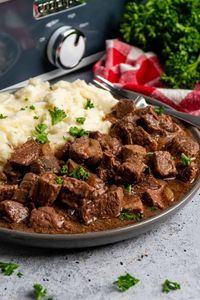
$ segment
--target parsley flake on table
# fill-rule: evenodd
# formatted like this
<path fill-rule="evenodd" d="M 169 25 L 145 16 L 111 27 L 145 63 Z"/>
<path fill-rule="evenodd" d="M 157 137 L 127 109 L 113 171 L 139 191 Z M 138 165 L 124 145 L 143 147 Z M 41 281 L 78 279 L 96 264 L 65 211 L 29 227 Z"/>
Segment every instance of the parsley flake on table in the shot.
<path fill-rule="evenodd" d="M 89 132 L 84 130 L 85 129 L 80 129 L 76 127 L 70 127 L 69 132 L 70 135 L 74 137 L 75 137 L 79 138 L 77 137 L 88 136 L 89 134 Z"/>
<path fill-rule="evenodd" d="M 74 169 L 73 170 L 69 175 L 71 177 L 76 178 L 76 179 L 85 181 L 89 178 L 90 174 L 90 173 L 86 171 L 83 167 L 78 167 Z"/>
<path fill-rule="evenodd" d="M 56 183 L 60 185 L 62 185 L 63 181 L 64 180 L 60 177 L 58 175 L 55 179 Z"/>
<path fill-rule="evenodd" d="M 159 106 L 161 107 L 155 107 L 154 110 L 155 111 L 157 115 L 162 115 L 164 112 L 164 106 Z"/>
<path fill-rule="evenodd" d="M 84 107 L 86 109 L 90 109 L 94 108 L 94 104 L 92 103 L 90 99 L 87 99 L 87 101 Z"/>
<path fill-rule="evenodd" d="M 35 300 L 40 300 L 46 296 L 47 294 L 47 289 L 44 288 L 41 284 L 37 283 L 35 285 L 34 283 L 33 289 L 34 287 Z"/>
<path fill-rule="evenodd" d="M 45 132 L 46 128 L 47 130 L 47 125 L 45 124 L 40 124 L 36 126 L 35 129 L 36 130 L 38 134 L 36 136 L 36 141 L 40 143 L 40 144 L 44 144 L 48 142 L 49 141 L 46 133 Z"/>
<path fill-rule="evenodd" d="M 21 272 L 18 272 L 17 275 L 20 279 L 23 275 Z"/>
<path fill-rule="evenodd" d="M 120 220 L 125 221 L 133 221 L 131 220 L 138 222 L 143 219 L 143 214 L 139 213 L 132 213 L 132 212 L 128 210 L 125 210 L 121 212 L 119 218 Z"/>
<path fill-rule="evenodd" d="M 189 166 L 192 162 L 191 158 L 186 155 L 183 153 L 181 153 L 181 159 L 182 163 L 186 166 Z"/>
<path fill-rule="evenodd" d="M 167 293 L 168 293 L 173 290 L 181 289 L 181 287 L 179 283 L 170 281 L 171 280 L 166 279 L 164 283 L 162 285 L 162 292 Z"/>
<path fill-rule="evenodd" d="M 9 116 L 6 116 L 1 113 L 0 115 L 0 119 L 5 119 Z"/>
<path fill-rule="evenodd" d="M 121 292 L 127 291 L 130 288 L 140 282 L 140 280 L 134 277 L 127 273 L 125 274 L 127 275 L 119 276 L 117 280 L 117 281 L 114 282 L 114 283 Z"/>
<path fill-rule="evenodd" d="M 67 165 L 63 165 L 60 171 L 61 175 L 63 175 L 67 174 L 68 170 L 68 166 Z"/>
<path fill-rule="evenodd" d="M 76 117 L 76 122 L 83 125 L 85 122 L 86 118 L 84 117 L 78 117 L 77 119 Z"/>
<path fill-rule="evenodd" d="M 60 122 L 65 118 L 67 117 L 66 112 L 65 114 L 64 110 L 57 108 L 59 107 L 54 107 L 54 109 L 52 110 L 49 109 L 49 111 L 51 118 L 52 125 L 55 125 Z"/>
<path fill-rule="evenodd" d="M 8 263 L 0 262 L 0 268 L 2 272 L 5 276 L 9 276 L 13 274 L 15 270 L 19 267 L 17 264 L 13 263 Z"/>

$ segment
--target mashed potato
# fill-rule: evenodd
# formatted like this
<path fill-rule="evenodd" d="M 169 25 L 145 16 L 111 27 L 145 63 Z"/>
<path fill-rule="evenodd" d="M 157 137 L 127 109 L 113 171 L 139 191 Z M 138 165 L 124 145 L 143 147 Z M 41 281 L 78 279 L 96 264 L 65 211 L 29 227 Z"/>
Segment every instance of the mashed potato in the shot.
<path fill-rule="evenodd" d="M 84 81 L 78 80 L 72 83 L 61 81 L 58 82 L 51 87 L 48 82 L 43 82 L 37 79 L 32 79 L 27 86 L 18 91 L 15 95 L 1 92 L 0 97 L 0 166 L 1 169 L 10 156 L 14 148 L 24 143 L 29 137 L 34 137 L 35 127 L 39 124 L 43 123 L 47 125 L 46 132 L 51 145 L 54 150 L 65 143 L 64 138 L 70 138 L 69 129 L 74 126 L 89 131 L 93 131 L 97 130 L 103 133 L 107 133 L 111 122 L 103 120 L 105 116 L 117 102 L 109 92 L 102 90 L 91 85 L 86 84 Z M 53 126 L 49 111 L 55 108 L 62 109 L 66 114 L 66 118 L 54 125 Z M 90 109 L 84 109 L 88 99 L 94 104 L 94 108 Z M 77 123 L 75 119 L 80 117 L 84 117 L 85 121 L 83 125 Z"/>

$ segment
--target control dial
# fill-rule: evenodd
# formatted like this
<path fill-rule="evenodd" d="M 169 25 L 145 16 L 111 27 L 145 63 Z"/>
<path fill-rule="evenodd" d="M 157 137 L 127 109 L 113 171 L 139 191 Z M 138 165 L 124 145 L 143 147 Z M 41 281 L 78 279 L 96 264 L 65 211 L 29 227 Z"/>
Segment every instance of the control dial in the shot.
<path fill-rule="evenodd" d="M 47 47 L 47 56 L 51 64 L 52 64 L 59 68 L 68 69 L 73 68 L 78 65 L 82 58 L 85 52 L 86 42 L 86 38 L 82 32 L 74 28 L 66 26 L 62 26 L 55 31 L 50 38 Z"/>

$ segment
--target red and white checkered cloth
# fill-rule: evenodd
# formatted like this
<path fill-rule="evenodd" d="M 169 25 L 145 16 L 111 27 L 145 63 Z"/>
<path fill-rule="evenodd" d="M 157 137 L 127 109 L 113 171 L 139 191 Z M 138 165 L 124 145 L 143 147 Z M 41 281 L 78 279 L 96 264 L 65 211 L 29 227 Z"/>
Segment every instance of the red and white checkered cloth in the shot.
<path fill-rule="evenodd" d="M 93 70 L 95 75 L 99 75 L 125 89 L 132 90 L 155 98 L 173 107 L 178 110 L 186 112 L 195 115 L 200 115 L 200 84 L 198 84 L 194 90 L 172 89 L 163 88 L 160 77 L 163 72 L 163 69 L 158 60 L 157 56 L 152 52 L 145 53 L 140 49 L 125 43 L 117 39 L 106 41 L 106 55 L 94 65 Z"/>

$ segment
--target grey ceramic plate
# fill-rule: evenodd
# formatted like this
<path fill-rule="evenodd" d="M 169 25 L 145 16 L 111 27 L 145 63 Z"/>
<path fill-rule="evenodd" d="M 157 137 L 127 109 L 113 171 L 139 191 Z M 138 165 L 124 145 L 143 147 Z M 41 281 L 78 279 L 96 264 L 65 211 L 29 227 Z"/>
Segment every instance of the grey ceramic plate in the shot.
<path fill-rule="evenodd" d="M 47 234 L 29 233 L 10 229 L 0 228 L 0 238 L 6 241 L 23 245 L 44 248 L 63 248 L 67 249 L 72 248 L 83 248 L 104 245 L 113 243 L 131 238 L 141 234 L 150 230 L 156 225 L 161 223 L 174 214 L 192 199 L 194 195 L 200 187 L 200 176 L 199 176 L 192 188 L 180 201 L 175 203 L 175 205 L 163 211 L 155 216 L 141 222 L 123 227 L 105 231 L 88 233 L 82 234 Z M 191 130 L 199 142 L 200 144 L 200 134 L 198 130 L 192 127 Z"/>

